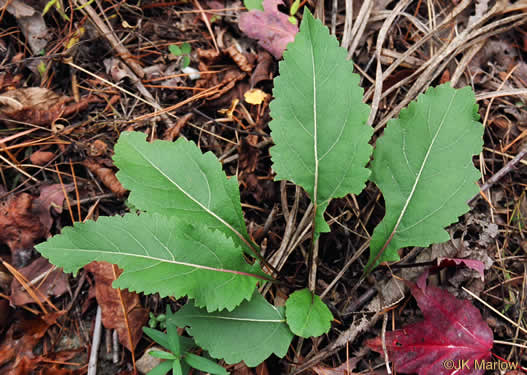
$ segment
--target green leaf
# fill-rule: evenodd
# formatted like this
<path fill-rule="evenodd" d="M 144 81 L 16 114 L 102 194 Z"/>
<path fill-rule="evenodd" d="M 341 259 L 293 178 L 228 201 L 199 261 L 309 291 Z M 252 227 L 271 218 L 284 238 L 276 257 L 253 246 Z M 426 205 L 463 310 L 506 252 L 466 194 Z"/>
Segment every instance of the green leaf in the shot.
<path fill-rule="evenodd" d="M 150 371 L 149 371 L 147 375 L 166 375 L 172 368 L 172 362 L 174 361 L 165 361 L 163 362 L 162 362 Z"/>
<path fill-rule="evenodd" d="M 62 234 L 55 236 L 46 242 L 36 246 L 37 250 L 58 267 L 63 267 L 65 272 L 75 272 L 81 267 L 94 260 L 102 260 L 116 264 L 125 271 L 113 284 L 114 287 L 147 293 L 159 293 L 162 297 L 170 295 L 179 298 L 187 295 L 195 300 L 196 305 L 206 308 L 210 311 L 226 308 L 231 310 L 245 299 L 250 299 L 258 279 L 249 275 L 257 276 L 258 267 L 247 265 L 241 251 L 234 243 L 219 232 L 211 230 L 204 226 L 193 226 L 183 223 L 175 218 L 169 218 L 156 214 L 129 214 L 122 217 L 101 217 L 95 222 L 75 223 L 74 227 L 65 228 Z"/>
<path fill-rule="evenodd" d="M 257 10 L 264 11 L 263 4 L 263 0 L 243 0 L 244 5 L 247 10 Z"/>
<path fill-rule="evenodd" d="M 288 297 L 286 304 L 286 313 L 287 323 L 294 334 L 306 338 L 319 336 L 328 332 L 331 327 L 331 323 L 333 316 L 328 307 L 322 301 L 319 296 L 315 295 L 308 289 L 304 289 L 295 292 Z"/>
<path fill-rule="evenodd" d="M 253 367 L 261 363 L 273 353 L 280 357 L 284 357 L 292 340 L 293 335 L 285 322 L 284 311 L 283 307 L 276 307 L 270 304 L 259 294 L 255 293 L 251 300 L 244 302 L 232 312 L 220 312 L 208 313 L 204 310 L 188 304 L 172 316 L 178 328 L 188 326 L 188 333 L 193 336 L 196 344 L 208 351 L 211 356 L 218 359 L 224 359 L 227 363 L 232 364 L 244 361 L 248 366 Z"/>
<path fill-rule="evenodd" d="M 230 375 L 223 367 L 212 361 L 206 358 L 190 353 L 186 353 L 183 359 L 188 365 L 200 371 L 207 373 L 218 375 Z"/>
<path fill-rule="evenodd" d="M 483 128 L 478 121 L 479 117 L 473 91 L 468 87 L 458 90 L 451 88 L 448 83 L 429 90 L 401 112 L 398 119 L 391 120 L 387 126 L 383 136 L 378 139 L 374 155 L 371 180 L 379 187 L 383 194 L 386 207 L 385 217 L 375 229 L 370 244 L 370 259 L 366 269 L 366 273 L 383 261 L 399 261 L 398 249 L 410 246 L 419 246 L 424 247 L 434 243 L 440 243 L 449 240 L 449 235 L 443 228 L 457 221 L 458 217 L 468 211 L 467 201 L 480 190 L 476 183 L 480 174 L 473 164 L 472 157 L 481 151 Z"/>
<path fill-rule="evenodd" d="M 181 67 L 184 68 L 188 67 L 190 64 L 190 60 L 189 56 L 185 56 L 187 55 L 183 56 L 181 63 Z"/>
<path fill-rule="evenodd" d="M 252 248 L 255 253 L 255 247 L 248 236 L 241 208 L 238 182 L 235 176 L 228 179 L 222 169 L 221 164 L 213 153 L 209 152 L 203 154 L 193 142 L 180 138 L 174 142 L 162 141 L 158 140 L 151 143 L 145 141 L 146 134 L 136 132 L 123 132 L 115 148 L 114 163 L 120 170 L 116 175 L 125 188 L 132 190 L 128 200 L 140 210 L 159 213 L 169 216 L 176 216 L 182 220 L 191 224 L 201 224 L 218 229 L 230 237 L 245 250 Z"/>
<path fill-rule="evenodd" d="M 169 352 L 156 350 L 153 350 L 148 353 L 153 357 L 154 357 L 162 359 L 173 360 L 177 359 L 177 357 L 173 354 Z"/>
<path fill-rule="evenodd" d="M 177 330 L 177 326 L 173 323 L 172 322 L 168 322 L 167 327 L 167 335 L 169 343 L 169 348 L 173 353 L 178 354 L 178 355 L 182 353 L 181 348 L 180 341 L 180 337 Z M 165 319 L 166 321 L 166 316 L 172 316 L 172 312 L 169 305 L 167 305 L 166 308 L 166 314 Z"/>
<path fill-rule="evenodd" d="M 178 359 L 177 359 L 173 361 L 172 370 L 172 375 L 183 375 L 183 371 L 180 360 Z"/>
<path fill-rule="evenodd" d="M 270 126 L 275 146 L 270 149 L 277 180 L 289 180 L 304 188 L 311 198 L 315 207 L 316 216 L 315 225 L 315 237 L 321 232 L 329 232 L 329 227 L 324 219 L 323 214 L 331 199 L 344 196 L 350 193 L 358 193 L 362 190 L 369 175 L 369 170 L 364 167 L 369 160 L 372 149 L 368 142 L 372 134 L 372 128 L 366 125 L 370 108 L 362 102 L 363 89 L 359 87 L 359 76 L 353 73 L 353 63 L 347 60 L 347 51 L 338 46 L 338 42 L 321 22 L 314 19 L 306 6 L 300 30 L 295 39 L 284 53 L 284 59 L 280 64 L 280 76 L 275 79 L 273 94 L 276 99 L 270 103 L 272 120 Z"/>
<path fill-rule="evenodd" d="M 170 53 L 175 56 L 180 56 L 182 55 L 182 51 L 180 47 L 176 45 L 169 45 L 169 47 L 168 48 Z"/>
<path fill-rule="evenodd" d="M 181 50 L 182 54 L 186 54 L 187 55 L 191 53 L 191 45 L 188 43 L 186 42 L 181 45 Z"/>
<path fill-rule="evenodd" d="M 170 350 L 170 344 L 168 338 L 168 336 L 164 333 L 158 330 L 153 329 L 148 327 L 143 327 L 142 329 L 144 333 L 157 343 L 164 347 L 165 348 Z"/>

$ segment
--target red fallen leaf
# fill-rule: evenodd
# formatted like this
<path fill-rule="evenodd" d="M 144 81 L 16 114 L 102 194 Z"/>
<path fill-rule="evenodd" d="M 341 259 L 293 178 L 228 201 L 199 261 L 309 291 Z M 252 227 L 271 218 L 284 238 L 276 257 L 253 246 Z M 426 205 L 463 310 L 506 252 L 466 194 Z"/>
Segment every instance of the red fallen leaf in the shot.
<path fill-rule="evenodd" d="M 128 320 L 133 345 L 131 345 L 128 336 L 128 331 L 119 296 L 118 291 L 112 287 L 114 276 L 111 264 L 104 262 L 92 262 L 83 268 L 91 273 L 95 276 L 96 299 L 102 310 L 102 322 L 104 326 L 109 329 L 116 329 L 118 334 L 119 340 L 123 345 L 131 351 L 135 348 L 142 335 L 142 328 L 146 323 L 148 319 L 148 313 L 146 309 L 141 306 L 138 294 L 130 292 L 126 290 L 121 290 L 122 299 L 127 310 Z"/>
<path fill-rule="evenodd" d="M 479 370 L 474 367 L 475 361 L 490 360 L 493 341 L 493 333 L 481 316 L 480 312 L 469 301 L 458 299 L 446 291 L 430 285 L 426 286 L 427 272 L 419 278 L 416 284 L 411 283 L 410 287 L 412 293 L 424 315 L 424 320 L 407 326 L 402 329 L 386 333 L 386 346 L 390 360 L 392 360 L 398 372 L 405 373 L 416 373 L 420 375 L 436 375 L 449 374 L 464 375 L 469 374 L 473 375 L 485 373 L 484 369 Z M 381 337 L 366 341 L 367 346 L 378 352 L 383 353 Z M 465 367 L 458 370 L 445 368 L 444 361 L 452 361 L 456 366 L 466 362 Z"/>
<path fill-rule="evenodd" d="M 264 11 L 254 10 L 241 14 L 239 24 L 240 29 L 251 38 L 258 40 L 260 45 L 268 51 L 273 54 L 275 58 L 280 59 L 289 42 L 293 42 L 298 31 L 298 27 L 290 22 L 287 15 L 278 10 L 278 5 L 283 4 L 282 0 L 263 0 Z"/>
<path fill-rule="evenodd" d="M 453 258 L 439 257 L 437 260 L 437 267 L 442 268 L 446 266 L 450 266 L 463 264 L 467 267 L 477 271 L 480 275 L 482 280 L 484 280 L 484 270 L 485 266 L 484 263 L 478 260 L 466 259 Z"/>

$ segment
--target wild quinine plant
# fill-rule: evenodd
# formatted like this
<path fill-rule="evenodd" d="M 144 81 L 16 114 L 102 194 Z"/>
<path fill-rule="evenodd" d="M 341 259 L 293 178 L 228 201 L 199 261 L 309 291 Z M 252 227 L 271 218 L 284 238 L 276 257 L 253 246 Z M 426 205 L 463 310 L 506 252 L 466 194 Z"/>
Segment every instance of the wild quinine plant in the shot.
<path fill-rule="evenodd" d="M 147 142 L 143 133 L 123 132 L 115 148 L 114 162 L 119 169 L 117 177 L 130 192 L 129 202 L 142 212 L 78 223 L 36 247 L 39 252 L 66 272 L 75 272 L 91 261 L 102 260 L 116 264 L 125 271 L 114 283 L 114 287 L 178 298 L 187 296 L 190 302 L 169 317 L 166 323 L 186 328 L 188 334 L 213 357 L 231 364 L 243 361 L 249 366 L 256 366 L 273 353 L 284 357 L 294 336 L 309 337 L 329 332 L 332 315 L 320 298 L 307 289 L 292 292 L 284 307 L 274 306 L 256 291 L 256 285 L 270 280 L 260 267 L 258 247 L 248 235 L 242 212 L 237 177 L 227 178 L 218 159 L 210 152 L 202 153 L 194 143 L 181 138 L 174 142 L 161 141 Z M 365 272 L 369 272 L 382 262 L 399 260 L 398 249 L 410 246 L 425 246 L 449 239 L 445 228 L 468 210 L 467 200 L 478 192 L 478 171 L 473 167 L 472 157 L 481 151 L 483 127 L 480 123 L 474 94 L 470 88 L 454 89 L 447 84 L 429 90 L 400 113 L 399 118 L 389 122 L 383 135 L 377 140 L 370 168 L 372 128 L 366 124 L 370 109 L 362 102 L 363 90 L 345 51 L 324 25 L 305 10 L 299 33 L 285 52 L 274 85 L 270 127 L 275 145 L 270 150 L 278 180 L 288 180 L 302 187 L 312 200 L 314 208 L 313 242 L 330 229 L 323 215 L 331 199 L 361 192 L 368 178 L 378 186 L 384 196 L 386 215 L 373 232 L 370 244 L 370 257 Z M 247 262 L 247 255 L 254 255 L 255 261 Z"/>

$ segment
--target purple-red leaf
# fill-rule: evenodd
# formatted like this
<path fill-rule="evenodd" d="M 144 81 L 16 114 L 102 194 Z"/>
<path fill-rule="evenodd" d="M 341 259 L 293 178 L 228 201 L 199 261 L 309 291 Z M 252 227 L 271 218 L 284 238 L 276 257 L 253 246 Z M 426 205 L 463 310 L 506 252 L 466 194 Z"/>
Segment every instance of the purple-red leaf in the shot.
<path fill-rule="evenodd" d="M 278 10 L 278 5 L 282 4 L 282 0 L 263 0 L 264 11 L 254 10 L 241 14 L 239 24 L 240 29 L 251 38 L 258 40 L 261 46 L 274 55 L 277 59 L 281 58 L 284 51 L 289 43 L 294 41 L 295 36 L 298 31 L 298 27 L 290 22 L 287 15 Z"/>
<path fill-rule="evenodd" d="M 454 374 L 458 375 L 477 374 L 483 374 L 485 370 L 476 368 L 475 361 L 479 364 L 490 359 L 493 340 L 493 333 L 481 316 L 480 312 L 469 301 L 458 299 L 446 291 L 433 286 L 426 286 L 426 281 L 420 279 L 417 284 L 411 284 L 411 291 L 424 315 L 424 320 L 407 326 L 402 329 L 386 333 L 386 346 L 390 360 L 394 363 L 397 371 L 403 373 L 416 373 L 420 375 L 433 375 Z M 368 346 L 379 353 L 383 353 L 381 337 L 367 341 Z M 458 369 L 449 368 L 453 363 Z"/>
<path fill-rule="evenodd" d="M 480 275 L 482 280 L 484 280 L 484 270 L 485 266 L 483 262 L 478 260 L 468 259 L 453 258 L 439 257 L 437 260 L 437 267 L 441 268 L 450 266 L 463 264 L 467 267 L 471 269 L 476 270 Z"/>

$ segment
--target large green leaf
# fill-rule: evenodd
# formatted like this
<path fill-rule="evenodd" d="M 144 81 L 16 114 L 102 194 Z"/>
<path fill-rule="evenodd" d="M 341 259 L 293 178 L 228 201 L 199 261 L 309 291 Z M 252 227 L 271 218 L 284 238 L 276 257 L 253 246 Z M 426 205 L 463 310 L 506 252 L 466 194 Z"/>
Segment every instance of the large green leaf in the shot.
<path fill-rule="evenodd" d="M 200 309 L 189 304 L 185 306 L 171 317 L 179 328 L 188 326 L 188 332 L 199 346 L 206 350 L 213 358 L 224 359 L 229 365 L 243 361 L 250 367 L 256 366 L 267 358 L 273 353 L 280 357 L 284 357 L 292 340 L 293 335 L 285 322 L 284 311 L 283 307 L 276 307 L 270 304 L 259 294 L 255 293 L 251 300 L 244 302 L 232 312 L 219 312 L 207 313 L 204 309 Z"/>
<path fill-rule="evenodd" d="M 369 160 L 372 148 L 368 143 L 373 131 L 366 123 L 369 113 L 369 107 L 362 102 L 363 89 L 358 86 L 359 76 L 353 73 L 353 63 L 346 58 L 347 53 L 329 33 L 328 29 L 305 8 L 302 24 L 294 42 L 289 44 L 284 54 L 284 59 L 280 64 L 280 76 L 275 79 L 273 93 L 276 99 L 270 103 L 272 120 L 270 126 L 275 146 L 271 148 L 273 167 L 277 174 L 277 179 L 288 180 L 304 188 L 312 200 L 316 211 L 315 234 L 329 231 L 329 227 L 324 219 L 323 214 L 331 199 L 337 197 L 342 197 L 349 193 L 360 193 L 370 172 L 365 166 Z"/>
<path fill-rule="evenodd" d="M 250 299 L 258 279 L 250 275 L 258 276 L 257 266 L 250 266 L 245 262 L 241 249 L 235 246 L 231 239 L 204 226 L 193 226 L 185 224 L 174 218 L 170 218 L 155 214 L 129 214 L 123 217 L 101 217 L 95 222 L 77 223 L 72 227 L 65 228 L 62 233 L 37 246 L 37 250 L 55 265 L 63 268 L 65 272 L 74 272 L 91 261 L 102 260 L 116 264 L 125 271 L 113 284 L 114 287 L 147 293 L 160 293 L 161 296 L 188 297 L 193 298 L 198 306 L 205 307 L 210 311 L 226 308 L 231 310 L 245 299 Z"/>
<path fill-rule="evenodd" d="M 472 157 L 481 151 L 483 128 L 478 121 L 479 117 L 473 91 L 468 87 L 456 90 L 445 84 L 429 90 L 416 101 L 411 103 L 407 109 L 401 111 L 399 118 L 390 121 L 382 137 L 377 140 L 372 167 L 371 180 L 377 184 L 383 194 L 386 207 L 385 217 L 375 229 L 370 244 L 370 258 L 366 271 L 370 270 L 381 262 L 399 260 L 398 249 L 410 246 L 426 246 L 448 240 L 450 235 L 443 229 L 457 220 L 458 217 L 468 211 L 467 201 L 479 191 L 477 184 L 479 173 L 473 164 Z"/>
<path fill-rule="evenodd" d="M 253 246 L 247 233 L 241 207 L 238 183 L 236 177 L 227 178 L 218 159 L 210 152 L 203 154 L 193 142 L 180 138 L 174 142 L 157 140 L 151 143 L 145 141 L 146 134 L 136 132 L 123 132 L 115 147 L 114 163 L 120 170 L 116 175 L 124 187 L 131 190 L 129 198 L 131 204 L 143 211 L 160 213 L 167 216 L 176 216 L 189 223 L 200 223 L 220 230 L 246 249 Z"/>
<path fill-rule="evenodd" d="M 286 313 L 287 323 L 293 333 L 299 336 L 306 338 L 319 336 L 328 332 L 331 327 L 331 323 L 333 316 L 329 309 L 324 303 L 319 296 L 315 295 L 308 289 L 304 289 L 295 292 L 288 297 L 286 304 Z"/>

